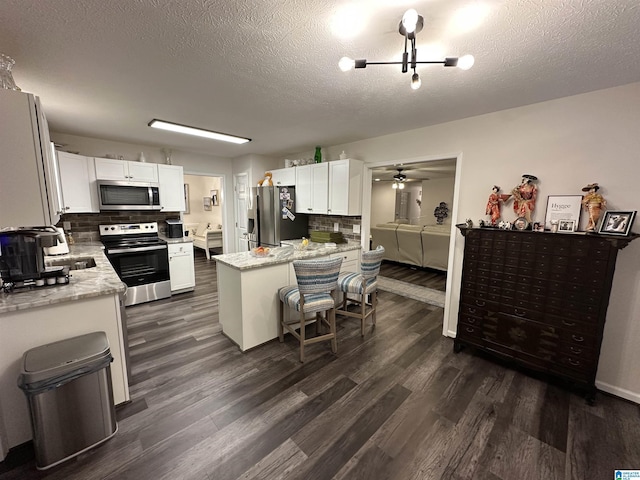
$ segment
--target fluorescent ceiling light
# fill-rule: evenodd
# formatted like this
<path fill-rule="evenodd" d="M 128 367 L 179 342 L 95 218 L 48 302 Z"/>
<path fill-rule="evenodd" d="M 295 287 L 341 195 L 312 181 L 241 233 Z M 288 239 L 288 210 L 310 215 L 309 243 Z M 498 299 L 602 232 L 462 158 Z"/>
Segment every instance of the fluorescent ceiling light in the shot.
<path fill-rule="evenodd" d="M 251 141 L 251 139 L 226 134 L 197 128 L 178 124 L 155 119 L 148 123 L 150 127 L 191 135 L 222 141 L 238 144 L 243 144 Z"/>

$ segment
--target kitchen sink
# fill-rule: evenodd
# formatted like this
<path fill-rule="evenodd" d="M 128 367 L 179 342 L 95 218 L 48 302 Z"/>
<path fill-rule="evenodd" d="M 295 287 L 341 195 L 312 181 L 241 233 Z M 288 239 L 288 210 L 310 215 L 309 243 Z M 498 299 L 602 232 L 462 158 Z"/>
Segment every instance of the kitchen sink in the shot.
<path fill-rule="evenodd" d="M 46 262 L 50 266 L 62 266 L 67 267 L 71 270 L 79 270 L 83 269 L 96 267 L 96 263 L 94 257 L 75 257 L 73 258 L 60 259 L 56 259 Z"/>

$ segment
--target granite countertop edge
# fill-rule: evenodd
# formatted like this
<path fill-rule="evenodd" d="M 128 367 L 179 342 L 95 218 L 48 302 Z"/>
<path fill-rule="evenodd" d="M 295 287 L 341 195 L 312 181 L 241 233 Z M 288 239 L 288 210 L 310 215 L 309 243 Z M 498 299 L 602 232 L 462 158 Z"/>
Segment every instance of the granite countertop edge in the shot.
<path fill-rule="evenodd" d="M 306 250 L 297 250 L 302 240 L 295 240 L 291 241 L 287 241 L 287 245 L 280 247 L 272 248 L 269 256 L 265 257 L 254 257 L 248 252 L 233 253 L 211 256 L 217 262 L 238 270 L 243 271 L 273 266 L 291 262 L 297 260 L 303 260 L 347 251 L 358 250 L 362 247 L 359 242 L 351 241 L 343 244 L 339 244 L 334 247 L 328 247 L 323 244 L 311 242 Z"/>
<path fill-rule="evenodd" d="M 125 287 L 106 257 L 101 243 L 70 245 L 70 253 L 65 255 L 45 256 L 45 264 L 67 260 L 71 262 L 84 257 L 93 257 L 96 263 L 96 267 L 79 270 L 70 270 L 70 284 L 19 289 L 8 293 L 0 292 L 0 313 L 14 312 L 24 310 L 107 295 L 120 294 L 125 291 Z"/>

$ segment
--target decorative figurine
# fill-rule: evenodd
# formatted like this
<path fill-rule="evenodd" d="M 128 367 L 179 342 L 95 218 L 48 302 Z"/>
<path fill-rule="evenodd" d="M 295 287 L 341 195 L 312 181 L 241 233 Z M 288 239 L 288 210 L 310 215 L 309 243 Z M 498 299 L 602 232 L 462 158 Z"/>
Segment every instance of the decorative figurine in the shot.
<path fill-rule="evenodd" d="M 265 177 L 256 184 L 259 186 L 273 186 L 272 177 L 272 173 L 270 172 L 265 172 Z"/>
<path fill-rule="evenodd" d="M 589 192 L 583 196 L 582 202 L 583 208 L 589 212 L 589 220 L 586 229 L 587 232 L 592 232 L 596 230 L 596 225 L 601 214 L 602 209 L 606 208 L 606 201 L 601 194 L 597 193 L 600 187 L 599 187 L 598 183 L 592 183 L 582 188 L 582 192 Z"/>
<path fill-rule="evenodd" d="M 434 210 L 434 217 L 436 218 L 437 222 L 438 225 L 442 225 L 444 220 L 444 219 L 448 217 L 448 212 L 449 210 L 447 204 L 444 202 L 440 202 L 439 206 L 437 206 Z"/>
<path fill-rule="evenodd" d="M 538 180 L 536 176 L 528 174 L 523 174 L 521 184 L 512 189 L 512 193 L 514 200 L 513 208 L 518 218 L 519 217 L 524 217 L 531 224 L 531 214 L 535 208 L 535 204 L 537 197 L 537 187 L 533 182 Z"/>
<path fill-rule="evenodd" d="M 492 189 L 492 193 L 490 194 L 486 208 L 486 214 L 491 216 L 491 226 L 498 226 L 498 221 L 501 216 L 501 202 L 503 202 L 510 198 L 511 194 L 499 194 L 501 187 L 494 185 Z"/>
<path fill-rule="evenodd" d="M 473 228 L 473 222 L 470 218 L 468 219 L 467 219 L 465 223 L 467 228 Z"/>

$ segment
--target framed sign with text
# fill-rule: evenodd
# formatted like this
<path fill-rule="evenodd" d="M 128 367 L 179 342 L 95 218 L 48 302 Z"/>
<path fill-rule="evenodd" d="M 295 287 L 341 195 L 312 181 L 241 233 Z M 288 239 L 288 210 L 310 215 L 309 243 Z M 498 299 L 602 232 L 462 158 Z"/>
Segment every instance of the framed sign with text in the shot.
<path fill-rule="evenodd" d="M 581 210 L 582 195 L 554 196 L 548 196 L 545 220 L 545 229 L 551 229 L 551 221 L 574 221 L 574 230 L 578 229 Z"/>

